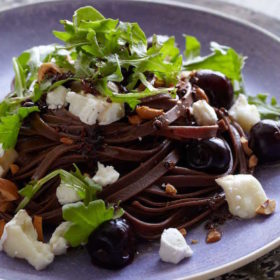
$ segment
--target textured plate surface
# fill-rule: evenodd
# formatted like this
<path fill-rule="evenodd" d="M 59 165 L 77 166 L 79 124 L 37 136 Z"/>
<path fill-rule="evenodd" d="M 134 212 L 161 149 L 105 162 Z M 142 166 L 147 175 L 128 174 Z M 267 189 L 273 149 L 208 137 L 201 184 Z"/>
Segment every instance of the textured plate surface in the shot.
<path fill-rule="evenodd" d="M 11 80 L 13 76 L 11 58 L 17 55 L 22 51 L 35 45 L 51 43 L 55 41 L 51 33 L 52 29 L 60 29 L 58 21 L 65 18 L 70 19 L 75 9 L 86 4 L 92 4 L 106 16 L 123 20 L 138 22 L 148 35 L 155 33 L 161 34 L 174 35 L 183 49 L 184 43 L 181 33 L 195 35 L 200 39 L 204 47 L 203 52 L 207 51 L 209 42 L 213 41 L 232 46 L 238 51 L 249 57 L 244 72 L 247 90 L 254 94 L 261 92 L 269 92 L 275 95 L 280 99 L 279 85 L 280 75 L 280 44 L 276 39 L 253 27 L 224 17 L 188 7 L 133 1 L 121 1 L 109 0 L 95 1 L 76 0 L 53 3 L 45 3 L 7 11 L 0 14 L 0 94 L 2 99 L 8 92 Z M 57 257 L 54 263 L 46 270 L 42 272 L 36 272 L 23 261 L 9 259 L 5 254 L 0 254 L 0 278 L 25 280 L 46 279 L 127 279 L 173 279 L 177 278 L 192 279 L 205 279 L 228 271 L 249 262 L 279 245 L 280 227 L 280 215 L 278 209 L 273 216 L 267 219 L 259 218 L 247 221 L 233 220 L 227 222 L 223 227 L 223 238 L 220 242 L 208 245 L 204 242 L 205 232 L 202 225 L 195 228 L 188 233 L 187 240 L 198 239 L 199 243 L 192 246 L 194 253 L 193 257 L 176 266 L 163 263 L 159 261 L 157 243 L 140 246 L 138 254 L 133 264 L 122 270 L 113 272 L 91 266 L 89 258 L 84 249 L 72 250 L 65 256 Z M 263 167 L 258 170 L 257 175 L 264 187 L 269 197 L 276 199 L 280 206 L 279 167 Z"/>

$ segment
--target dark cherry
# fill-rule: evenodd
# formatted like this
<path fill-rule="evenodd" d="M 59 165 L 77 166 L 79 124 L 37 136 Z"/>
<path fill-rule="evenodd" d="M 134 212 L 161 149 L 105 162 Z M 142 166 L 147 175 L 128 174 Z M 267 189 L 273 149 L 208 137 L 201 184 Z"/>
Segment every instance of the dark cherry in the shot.
<path fill-rule="evenodd" d="M 91 257 L 93 264 L 106 268 L 113 269 L 118 269 L 123 267 L 127 265 L 132 262 L 135 252 L 135 240 L 133 232 L 129 224 L 125 219 L 120 218 L 118 219 L 112 220 L 105 222 L 96 230 L 90 235 L 87 246 L 87 249 Z"/>
<path fill-rule="evenodd" d="M 233 87 L 230 80 L 224 75 L 222 73 L 209 70 L 199 70 L 190 78 L 190 82 L 195 85 L 196 85 L 204 90 L 208 97 L 211 105 L 218 108 L 225 107 L 223 108 L 229 109 L 233 103 L 234 94 Z"/>
<path fill-rule="evenodd" d="M 219 138 L 209 138 L 211 139 L 195 140 L 186 145 L 185 150 L 185 159 L 184 161 L 187 167 L 197 170 L 211 173 L 216 174 L 220 174 L 226 171 L 229 167 L 230 162 L 231 158 L 230 153 L 230 149 L 227 143 L 223 140 Z"/>
<path fill-rule="evenodd" d="M 249 146 L 257 156 L 260 162 L 266 163 L 271 162 L 280 161 L 280 122 L 272 120 L 263 120 L 255 124 L 251 129 L 249 139 Z"/>

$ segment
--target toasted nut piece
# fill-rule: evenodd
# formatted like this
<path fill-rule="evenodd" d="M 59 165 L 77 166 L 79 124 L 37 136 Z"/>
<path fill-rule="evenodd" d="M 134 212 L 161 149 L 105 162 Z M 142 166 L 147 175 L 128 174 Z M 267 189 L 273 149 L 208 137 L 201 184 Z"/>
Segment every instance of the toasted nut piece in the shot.
<path fill-rule="evenodd" d="M 209 102 L 209 100 L 204 90 L 199 87 L 195 87 L 194 90 L 194 92 L 196 100 L 205 100 L 208 104 Z"/>
<path fill-rule="evenodd" d="M 185 237 L 187 234 L 187 232 L 185 228 L 180 228 L 179 230 L 181 234 Z"/>
<path fill-rule="evenodd" d="M 208 232 L 206 242 L 209 243 L 213 243 L 219 241 L 221 239 L 222 235 L 217 229 L 210 229 Z"/>
<path fill-rule="evenodd" d="M 0 159 L 0 165 L 3 169 L 3 174 L 2 172 L 1 177 L 5 176 L 5 175 L 9 170 L 11 164 L 14 163 L 18 156 L 18 154 L 15 149 L 7 149 L 4 154 Z"/>
<path fill-rule="evenodd" d="M 168 194 L 172 195 L 176 195 L 177 193 L 177 192 L 176 188 L 172 185 L 168 183 L 169 184 L 166 184 L 165 188 L 165 192 Z"/>
<path fill-rule="evenodd" d="M 191 244 L 197 244 L 198 242 L 198 240 L 193 239 L 192 241 L 191 239 Z"/>
<path fill-rule="evenodd" d="M 142 119 L 137 115 L 131 115 L 133 116 L 128 116 L 128 121 L 129 119 L 130 124 L 135 125 L 139 125 L 142 121 Z"/>
<path fill-rule="evenodd" d="M 260 206 L 256 209 L 256 213 L 262 215 L 270 215 L 275 212 L 276 205 L 276 201 L 274 200 L 268 200 L 270 199 L 267 200 Z"/>
<path fill-rule="evenodd" d="M 36 214 L 33 218 L 33 224 L 38 236 L 38 240 L 43 242 L 44 240 L 43 232 L 42 223 L 42 216 L 38 216 Z"/>
<path fill-rule="evenodd" d="M 2 219 L 1 221 L 0 219 L 0 238 L 1 238 L 3 233 L 5 224 L 7 224 L 4 222 L 6 221 Z"/>
<path fill-rule="evenodd" d="M 66 137 L 62 137 L 61 139 L 60 137 L 60 142 L 64 144 L 69 145 L 73 144 L 75 142 L 71 139 Z"/>
<path fill-rule="evenodd" d="M 3 201 L 7 201 L 5 202 L 17 200 L 19 198 L 18 189 L 16 185 L 13 182 L 6 179 L 0 178 L 0 200 Z"/>
<path fill-rule="evenodd" d="M 136 111 L 136 112 L 141 119 L 145 119 L 149 120 L 154 118 L 163 114 L 165 112 L 161 109 L 157 109 L 151 108 L 147 106 L 137 106 Z"/>
<path fill-rule="evenodd" d="M 243 135 L 240 139 L 242 146 L 244 151 L 247 156 L 251 156 L 253 153 L 253 151 L 249 148 L 248 143 L 248 141 Z"/>
<path fill-rule="evenodd" d="M 19 166 L 15 164 L 11 164 L 10 167 L 11 172 L 14 176 L 19 170 Z"/>
<path fill-rule="evenodd" d="M 43 63 L 40 67 L 38 71 L 38 81 L 39 83 L 43 81 L 46 74 L 50 73 L 54 74 L 58 73 L 60 74 L 62 73 L 61 69 L 60 69 L 53 63 Z"/>
<path fill-rule="evenodd" d="M 249 159 L 248 166 L 249 168 L 253 168 L 257 166 L 258 162 L 258 158 L 254 155 L 251 155 Z"/>

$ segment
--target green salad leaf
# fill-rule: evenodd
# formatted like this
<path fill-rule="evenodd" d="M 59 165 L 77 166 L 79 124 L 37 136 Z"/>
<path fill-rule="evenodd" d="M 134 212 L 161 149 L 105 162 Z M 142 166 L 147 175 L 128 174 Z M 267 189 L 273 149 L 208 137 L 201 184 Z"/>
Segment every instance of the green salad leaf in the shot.
<path fill-rule="evenodd" d="M 259 94 L 256 96 L 248 96 L 248 103 L 256 105 L 260 114 L 262 119 L 273 119 L 278 120 L 280 115 L 280 106 L 277 102 L 276 98 L 274 97 L 271 98 L 269 103 L 268 98 L 269 94 Z"/>
<path fill-rule="evenodd" d="M 115 210 L 113 206 L 106 208 L 104 200 L 98 200 L 92 201 L 87 205 L 81 202 L 64 205 L 62 209 L 63 213 L 63 219 L 72 223 L 69 228 L 64 235 L 65 239 L 70 243 L 72 247 L 77 247 L 77 246 L 86 244 L 88 239 L 89 235 L 103 223 L 107 221 L 121 217 L 124 213 L 122 209 Z"/>
<path fill-rule="evenodd" d="M 158 40 L 155 35 L 152 47 L 148 49 L 146 36 L 138 24 L 134 23 L 123 22 L 109 18 L 105 18 L 98 12 L 91 7 L 85 7 L 76 11 L 73 17 L 73 22 L 65 20 L 61 21 L 65 30 L 64 32 L 54 31 L 54 35 L 61 40 L 65 42 L 65 48 L 72 52 L 73 63 L 74 69 L 73 73 L 76 78 L 86 78 L 98 84 L 98 88 L 102 94 L 108 97 L 112 97 L 114 102 L 125 102 L 134 107 L 140 102 L 140 92 L 132 89 L 131 85 L 136 85 L 139 80 L 139 75 L 144 75 L 149 72 L 154 74 L 158 79 L 162 80 L 171 87 L 177 83 L 178 78 L 182 65 L 182 57 L 175 43 L 175 39 L 172 37 L 165 41 Z M 116 93 L 112 93 L 107 87 L 108 81 L 117 82 L 121 82 L 124 80 L 123 73 L 124 69 L 130 73 L 128 80 L 130 92 L 125 97 Z M 142 97 L 151 95 L 158 94 L 158 89 L 147 87 Z M 164 88 L 165 93 L 170 91 Z"/>
<path fill-rule="evenodd" d="M 209 55 L 201 57 L 200 54 L 200 44 L 198 40 L 194 37 L 186 35 L 186 47 L 185 54 L 188 59 L 184 64 L 184 69 L 189 70 L 196 70 L 207 69 L 220 72 L 222 73 L 231 80 L 233 84 L 239 83 L 238 90 L 239 92 L 241 87 L 243 91 L 243 84 L 242 71 L 246 58 L 239 54 L 233 49 L 229 47 L 221 45 L 215 42 L 210 42 L 210 50 L 212 51 Z"/>
<path fill-rule="evenodd" d="M 187 59 L 187 61 L 191 61 L 195 58 L 200 56 L 201 46 L 200 42 L 198 41 L 196 37 L 188 35 L 185 35 L 185 49 L 184 54 Z"/>
<path fill-rule="evenodd" d="M 6 101 L 5 101 L 0 104 L 0 143 L 2 143 L 4 151 L 10 148 L 14 148 L 16 144 L 19 132 L 23 119 L 33 112 L 38 112 L 39 110 L 37 106 L 29 107 L 21 107 L 15 110 L 13 107 L 15 105 L 11 105 Z"/>
<path fill-rule="evenodd" d="M 95 183 L 92 179 L 87 176 L 82 174 L 78 167 L 74 163 L 75 171 L 68 172 L 62 169 L 58 169 L 50 173 L 44 177 L 38 180 L 34 180 L 30 182 L 23 188 L 19 192 L 24 198 L 18 206 L 15 212 L 17 212 L 21 209 L 25 208 L 26 206 L 37 192 L 40 190 L 43 185 L 55 177 L 60 175 L 61 183 L 62 184 L 72 188 L 77 191 L 78 194 L 84 202 L 86 204 L 95 199 L 96 199 L 96 193 L 102 190 L 101 186 Z"/>

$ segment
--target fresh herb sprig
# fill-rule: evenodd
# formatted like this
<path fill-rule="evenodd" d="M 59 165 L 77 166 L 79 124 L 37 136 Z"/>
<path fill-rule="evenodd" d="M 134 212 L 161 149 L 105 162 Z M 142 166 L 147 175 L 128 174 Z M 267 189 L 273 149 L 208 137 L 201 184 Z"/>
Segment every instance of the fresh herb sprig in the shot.
<path fill-rule="evenodd" d="M 63 211 L 63 219 L 71 223 L 69 228 L 64 235 L 65 239 L 69 242 L 72 247 L 77 247 L 77 246 L 86 244 L 88 239 L 89 235 L 103 223 L 109 220 L 118 218 L 122 216 L 124 212 L 122 208 L 115 209 L 112 205 L 106 208 L 105 202 L 99 199 L 91 202 L 87 205 L 81 202 L 64 205 L 62 209 Z"/>
<path fill-rule="evenodd" d="M 26 186 L 19 191 L 20 195 L 24 197 L 20 204 L 17 206 L 16 213 L 21 209 L 25 208 L 30 201 L 34 196 L 41 188 L 45 184 L 56 176 L 60 176 L 61 184 L 67 185 L 69 187 L 75 190 L 86 205 L 96 198 L 96 193 L 102 190 L 101 186 L 95 183 L 92 179 L 87 176 L 82 174 L 78 167 L 74 163 L 75 171 L 68 172 L 62 169 L 58 169 L 50 173 L 44 177 L 38 180 L 29 182 Z"/>

